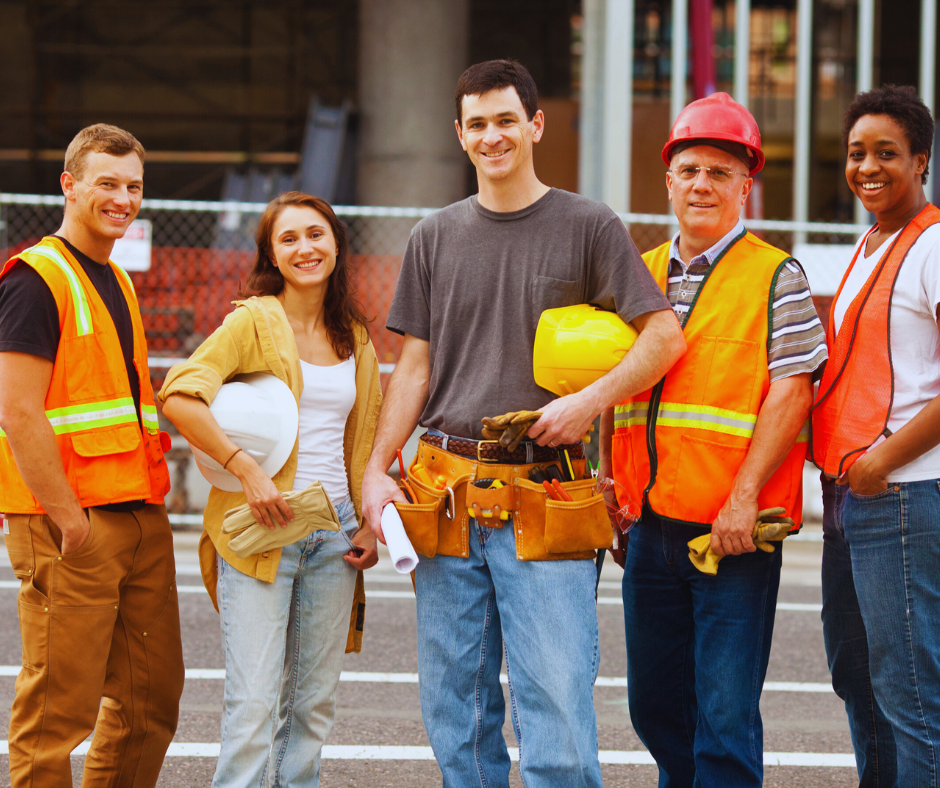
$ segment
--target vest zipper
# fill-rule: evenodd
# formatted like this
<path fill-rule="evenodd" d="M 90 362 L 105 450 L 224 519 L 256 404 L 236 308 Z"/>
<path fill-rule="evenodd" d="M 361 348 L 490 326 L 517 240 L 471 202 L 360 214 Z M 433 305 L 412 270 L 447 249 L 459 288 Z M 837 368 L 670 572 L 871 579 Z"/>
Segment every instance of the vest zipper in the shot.
<path fill-rule="evenodd" d="M 658 469 L 658 459 L 655 440 L 655 425 L 658 415 L 658 406 L 665 383 L 665 376 L 654 387 L 651 395 L 648 408 L 646 432 L 648 454 L 650 466 L 650 480 L 643 492 L 642 497 L 643 508 L 651 509 L 649 501 L 649 494 L 655 483 Z"/>

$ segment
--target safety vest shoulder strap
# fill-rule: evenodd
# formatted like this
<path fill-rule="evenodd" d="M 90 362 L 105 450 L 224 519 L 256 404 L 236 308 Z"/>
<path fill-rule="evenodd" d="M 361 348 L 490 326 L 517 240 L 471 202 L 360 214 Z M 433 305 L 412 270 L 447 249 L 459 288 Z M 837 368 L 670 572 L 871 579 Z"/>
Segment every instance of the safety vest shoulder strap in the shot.
<path fill-rule="evenodd" d="M 54 243 L 54 239 L 47 237 L 38 244 L 22 252 L 7 262 L 0 277 L 6 274 L 16 260 L 21 260 L 37 270 L 52 290 L 54 296 L 59 303 L 63 294 L 68 293 L 73 318 L 77 337 L 93 334 L 94 328 L 90 295 L 83 281 L 84 275 L 79 271 L 80 267 L 71 263 L 66 251 Z"/>

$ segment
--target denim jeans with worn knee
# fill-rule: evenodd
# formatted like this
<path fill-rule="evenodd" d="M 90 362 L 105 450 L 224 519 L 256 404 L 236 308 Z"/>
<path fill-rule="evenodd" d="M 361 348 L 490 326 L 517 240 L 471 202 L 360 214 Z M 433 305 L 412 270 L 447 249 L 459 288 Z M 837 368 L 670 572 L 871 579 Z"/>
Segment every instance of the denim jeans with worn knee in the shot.
<path fill-rule="evenodd" d="M 527 788 L 600 788 L 601 782 L 593 691 L 599 660 L 594 564 L 591 560 L 518 561 L 512 520 L 499 529 L 485 528 L 470 518 L 469 558 L 442 556 L 422 558 L 416 569 L 417 623 L 420 698 L 425 726 L 443 777 L 443 788 L 507 788 L 510 760 L 502 730 L 506 709 L 500 681 L 501 659 L 505 652 L 513 724 L 519 747 L 521 776 Z"/>
<path fill-rule="evenodd" d="M 940 580 L 940 479 L 891 484 L 886 491 L 864 497 L 846 490 L 840 514 L 851 557 L 853 578 L 867 639 L 873 696 L 890 724 L 897 753 L 897 787 L 940 788 Z"/>
<path fill-rule="evenodd" d="M 631 533 L 623 579 L 629 706 L 633 726 L 659 766 L 659 788 L 760 788 L 763 775 L 763 734 L 759 703 L 769 658 L 781 566 L 782 544 L 772 554 L 760 551 L 722 558 L 715 576 L 704 575 L 690 562 L 688 542 L 703 533 L 701 528 L 664 520 L 645 509 L 641 520 Z"/>
<path fill-rule="evenodd" d="M 340 531 L 314 531 L 303 540 L 283 548 L 275 580 L 272 585 L 240 573 L 219 557 L 218 594 L 226 668 L 220 754 L 212 788 L 246 788 L 319 785 L 320 750 L 333 724 L 335 691 L 340 678 L 357 573 L 342 557 L 352 548 L 351 536 L 359 529 L 351 500 L 347 498 L 335 506 L 342 526 Z"/>
<path fill-rule="evenodd" d="M 823 506 L 822 609 L 823 633 L 833 689 L 845 704 L 859 778 L 859 788 L 893 788 L 897 783 L 897 755 L 892 727 L 873 694 L 867 633 L 860 609 L 853 576 L 851 551 L 845 537 L 841 514 L 847 487 L 822 477 Z"/>

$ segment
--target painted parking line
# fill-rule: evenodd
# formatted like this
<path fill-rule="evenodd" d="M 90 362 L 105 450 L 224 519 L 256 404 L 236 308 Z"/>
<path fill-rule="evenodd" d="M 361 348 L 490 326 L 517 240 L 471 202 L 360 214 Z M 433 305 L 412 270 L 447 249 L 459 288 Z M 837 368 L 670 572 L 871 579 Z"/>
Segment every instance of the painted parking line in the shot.
<path fill-rule="evenodd" d="M 380 760 L 403 761 L 434 761 L 432 748 L 425 746 L 365 745 L 324 745 L 321 757 L 325 760 Z M 853 754 L 833 753 L 810 753 L 768 752 L 764 755 L 764 766 L 832 767 L 855 768 L 855 758 Z M 172 757 L 218 758 L 220 750 L 220 743 L 173 742 L 165 756 Z M 656 765 L 652 757 L 647 751 L 620 751 L 602 750 L 598 752 L 600 764 Z M 83 742 L 71 754 L 81 756 L 87 754 L 90 748 L 90 742 Z M 0 754 L 8 755 L 8 741 L 3 739 L 0 743 Z M 518 761 L 518 748 L 507 748 L 512 761 Z"/>
<path fill-rule="evenodd" d="M 402 591 L 382 590 L 367 588 L 367 598 L 376 599 L 404 599 L 414 601 L 415 595 L 412 590 Z M 822 606 L 818 603 L 800 603 L 778 602 L 776 610 L 784 611 L 821 612 Z M 177 584 L 177 594 L 196 594 L 205 593 L 204 585 L 181 585 Z M 596 602 L 600 605 L 609 605 L 622 606 L 622 596 L 599 596 Z M 0 590 L 5 589 L 15 590 L 20 588 L 20 581 L 0 581 Z"/>
<path fill-rule="evenodd" d="M 340 682 L 360 683 L 417 684 L 419 680 L 418 673 L 366 672 L 341 671 Z M 777 682 L 769 681 L 764 684 L 763 691 L 780 692 L 833 693 L 831 685 L 827 683 L 795 682 Z M 187 668 L 184 677 L 189 680 L 225 680 L 225 669 L 201 669 Z M 595 682 L 596 687 L 627 688 L 626 677 L 608 677 L 598 676 Z M 3 664 L 0 668 L 0 677 L 16 677 L 20 671 L 20 666 Z M 501 684 L 508 684 L 507 674 L 500 674 Z"/>

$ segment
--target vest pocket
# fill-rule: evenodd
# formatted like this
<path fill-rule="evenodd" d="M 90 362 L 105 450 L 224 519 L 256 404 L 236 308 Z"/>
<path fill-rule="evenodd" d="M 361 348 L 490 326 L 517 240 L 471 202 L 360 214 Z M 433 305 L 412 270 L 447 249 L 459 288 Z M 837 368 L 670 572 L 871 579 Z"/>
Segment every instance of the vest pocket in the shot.
<path fill-rule="evenodd" d="M 69 400 L 73 402 L 87 401 L 113 395 L 118 390 L 115 379 L 101 344 L 102 337 L 92 334 L 63 339 L 58 357 L 64 361 L 67 387 Z M 123 356 L 120 364 L 123 368 Z"/>
<path fill-rule="evenodd" d="M 682 434 L 680 448 L 676 463 L 675 478 L 661 481 L 669 484 L 671 490 L 670 499 L 661 514 L 670 518 L 705 524 L 712 523 L 729 496 L 735 477 L 747 454 L 747 449 Z M 654 505 L 654 510 L 659 511 L 658 507 Z"/>
<path fill-rule="evenodd" d="M 71 438 L 74 451 L 79 455 L 85 457 L 95 457 L 119 454 L 134 450 L 141 444 L 142 437 L 137 423 L 123 425 L 85 433 L 73 434 Z"/>
<path fill-rule="evenodd" d="M 750 340 L 703 336 L 698 341 L 696 367 L 689 384 L 687 403 L 709 405 L 743 413 L 756 413 L 760 401 L 762 377 L 757 367 L 758 363 L 767 363 L 760 359 L 760 343 Z"/>

